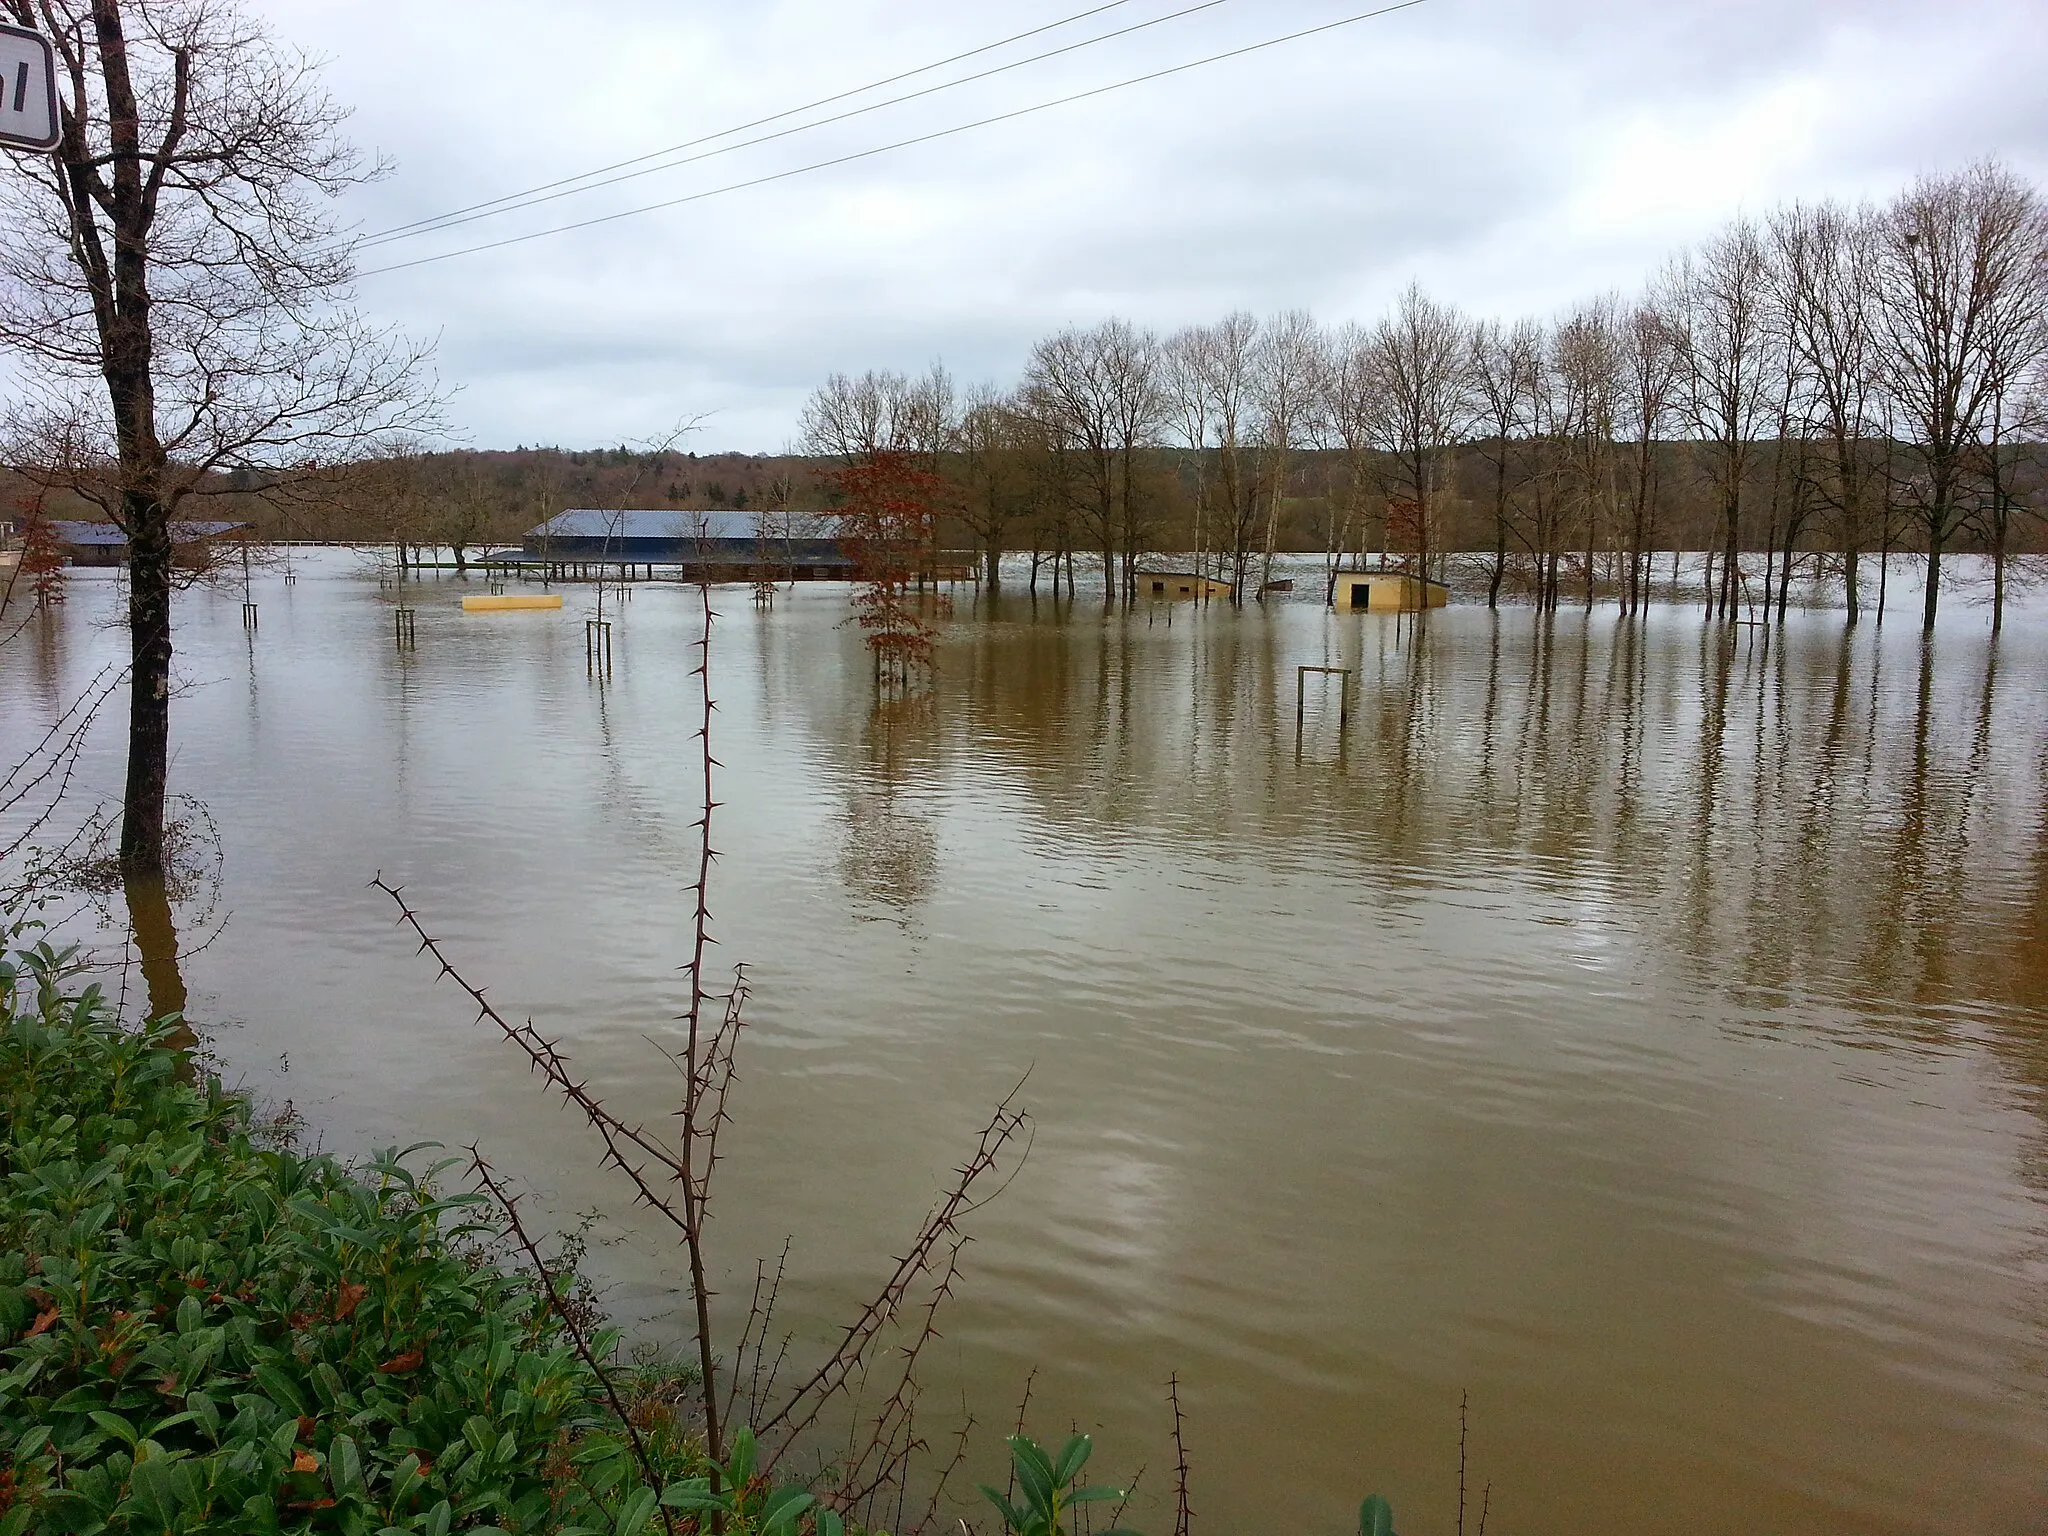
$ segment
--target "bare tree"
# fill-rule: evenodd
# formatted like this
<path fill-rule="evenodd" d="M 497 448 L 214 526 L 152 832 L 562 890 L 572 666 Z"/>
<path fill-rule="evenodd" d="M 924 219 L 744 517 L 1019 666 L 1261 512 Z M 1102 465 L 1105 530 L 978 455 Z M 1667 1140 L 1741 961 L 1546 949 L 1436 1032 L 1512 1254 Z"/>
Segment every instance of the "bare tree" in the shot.
<path fill-rule="evenodd" d="M 957 435 L 965 484 L 958 515 L 981 545 L 986 586 L 991 593 L 1001 591 L 1001 564 L 1008 527 L 1025 519 L 1030 500 L 1024 457 L 1028 434 L 1022 432 L 1016 403 L 989 384 L 968 392 Z"/>
<path fill-rule="evenodd" d="M 1971 508 L 1967 493 L 1971 462 L 1990 433 L 1998 407 L 2040 355 L 2044 307 L 2048 305 L 2048 213 L 2039 194 L 2002 165 L 1986 161 L 1955 175 L 1924 179 L 1894 202 L 1882 217 L 1875 246 L 1879 363 L 1906 457 L 1904 499 L 1925 535 L 1927 567 L 1922 627 L 1932 630 L 1938 609 L 1942 555 Z"/>
<path fill-rule="evenodd" d="M 62 141 L 54 157 L 22 157 L 0 193 L 0 345 L 26 362 L 14 424 L 19 454 L 105 511 L 127 535 L 131 667 L 128 759 L 120 847 L 124 868 L 140 879 L 162 876 L 170 733 L 172 520 L 191 496 L 211 492 L 236 465 L 278 470 L 349 455 L 387 429 L 429 424 L 435 403 L 421 387 L 425 351 L 360 321 L 350 308 L 351 244 L 337 236 L 328 200 L 380 173 L 339 136 L 343 114 L 321 91 L 311 63 L 277 44 L 229 0 L 4 0 L 12 20 L 50 35 L 59 59 Z"/>
<path fill-rule="evenodd" d="M 1453 308 L 1431 299 L 1412 281 L 1397 302 L 1394 313 L 1372 327 L 1368 344 L 1373 418 L 1385 493 L 1409 507 L 1419 575 L 1429 576 L 1436 547 L 1434 532 L 1444 501 L 1455 486 L 1451 462 L 1454 447 L 1466 437 L 1474 418 L 1468 322 Z"/>
<path fill-rule="evenodd" d="M 1254 438 L 1254 387 L 1260 327 L 1251 314 L 1238 310 L 1212 326 L 1191 328 L 1176 335 L 1168 347 L 1166 377 L 1173 422 L 1192 450 L 1215 450 L 1213 481 L 1206 460 L 1199 467 L 1202 482 L 1197 501 L 1206 534 L 1209 514 L 1214 513 L 1218 575 L 1227 557 L 1233 600 L 1241 600 L 1257 528 L 1257 480 Z"/>
<path fill-rule="evenodd" d="M 1721 525 L 1722 563 L 1718 590 L 1708 593 L 1708 614 L 1731 618 L 1739 587 L 1745 491 L 1777 397 L 1774 387 L 1780 377 L 1771 367 L 1769 269 L 1761 236 L 1753 223 L 1738 221 L 1674 263 L 1664 276 L 1658 301 L 1670 328 L 1679 375 L 1678 404 L 1683 423 L 1699 446 Z"/>
<path fill-rule="evenodd" d="M 1202 328 L 1189 327 L 1173 334 L 1163 342 L 1160 355 L 1162 396 L 1167 430 L 1176 435 L 1192 457 L 1195 487 L 1192 535 L 1192 549 L 1196 575 L 1207 575 L 1211 481 L 1208 462 L 1211 403 L 1206 382 L 1208 336 Z"/>
<path fill-rule="evenodd" d="M 1137 480 L 1138 452 L 1149 444 L 1165 413 L 1157 338 L 1119 319 L 1111 319 L 1089 330 L 1070 328 L 1037 344 L 1027 365 L 1022 401 L 1071 460 L 1075 509 L 1102 551 L 1105 603 L 1114 603 L 1118 594 L 1119 547 L 1126 576 L 1135 565 L 1136 545 L 1146 525 L 1146 508 Z"/>
<path fill-rule="evenodd" d="M 906 454 L 923 459 L 928 472 L 940 454 L 949 449 L 957 422 L 957 401 L 953 382 L 943 364 L 935 363 L 924 377 L 915 379 L 889 370 L 869 370 L 857 378 L 835 373 L 807 401 L 800 418 L 801 437 L 806 452 L 852 462 L 872 459 L 881 454 Z"/>
<path fill-rule="evenodd" d="M 1506 570 L 1510 536 L 1515 533 L 1515 493 L 1535 472 L 1531 440 L 1540 425 L 1541 387 L 1547 365 L 1546 340 L 1541 326 L 1526 318 L 1506 327 L 1496 320 L 1479 323 L 1472 332 L 1470 369 L 1479 454 L 1489 469 L 1493 545 L 1488 587 L 1488 607 L 1497 607 Z"/>
<path fill-rule="evenodd" d="M 1841 562 L 1848 626 L 1860 622 L 1860 563 L 1882 509 L 1884 460 L 1873 341 L 1875 220 L 1871 212 L 1823 203 L 1795 204 L 1776 213 L 1770 221 L 1771 269 L 1795 408 L 1796 430 L 1814 445 L 1811 482 Z"/>
<path fill-rule="evenodd" d="M 1677 380 L 1675 355 L 1668 326 L 1654 305 L 1639 302 L 1620 320 L 1621 429 L 1628 443 L 1627 486 L 1629 517 L 1627 536 L 1627 572 L 1622 601 L 1625 612 L 1639 612 L 1648 602 L 1650 555 L 1656 539 L 1661 438 L 1668 427 Z"/>
<path fill-rule="evenodd" d="M 1557 326 L 1549 348 L 1555 387 L 1554 434 L 1558 442 L 1562 515 L 1575 516 L 1584 555 L 1584 601 L 1590 611 L 1596 598 L 1596 555 L 1604 532 L 1610 535 L 1616 496 L 1615 418 L 1624 387 L 1624 345 L 1615 301 L 1606 297 L 1578 308 Z M 1559 598 L 1552 578 L 1548 606 L 1555 608 Z"/>
<path fill-rule="evenodd" d="M 1266 509 L 1261 568 L 1261 601 L 1270 580 L 1282 509 L 1294 456 L 1303 445 L 1324 386 L 1325 357 L 1324 338 L 1312 315 L 1296 309 L 1276 316 L 1262 327 L 1255 355 L 1254 396 L 1261 453 Z"/>
<path fill-rule="evenodd" d="M 2048 345 L 2037 337 L 2029 346 L 2035 356 L 2007 382 L 2003 376 L 1995 391 L 1975 468 L 1981 487 L 1974 524 L 1992 562 L 1992 632 L 2001 633 L 2008 594 L 2015 520 L 2022 512 L 2040 513 L 2038 504 L 2030 506 L 2021 495 L 2022 473 L 2028 467 L 2034 467 L 2037 491 L 2044 439 L 2048 439 Z"/>

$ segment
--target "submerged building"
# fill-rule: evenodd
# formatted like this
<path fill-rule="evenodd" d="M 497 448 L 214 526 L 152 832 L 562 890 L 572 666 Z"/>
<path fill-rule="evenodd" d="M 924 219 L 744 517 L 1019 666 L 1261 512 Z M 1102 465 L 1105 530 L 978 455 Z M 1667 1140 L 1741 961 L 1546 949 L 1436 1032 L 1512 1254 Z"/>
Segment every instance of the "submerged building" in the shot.
<path fill-rule="evenodd" d="M 814 514 L 700 509 L 672 510 L 569 509 L 553 516 L 524 535 L 520 551 L 493 553 L 488 563 L 510 566 L 540 566 L 559 576 L 610 566 L 628 569 L 639 566 L 677 568 L 688 578 L 714 580 L 824 580 L 848 578 L 853 561 L 830 530 L 830 520 Z"/>
<path fill-rule="evenodd" d="M 1408 612 L 1445 606 L 1449 599 L 1449 588 L 1443 583 L 1391 567 L 1368 568 L 1336 572 L 1331 600 L 1332 606 L 1339 611 Z"/>
<path fill-rule="evenodd" d="M 1204 598 L 1228 600 L 1231 596 L 1231 583 L 1216 578 L 1184 571 L 1140 570 L 1135 573 L 1135 589 L 1139 594 L 1158 599 L 1177 599 Z"/>
<path fill-rule="evenodd" d="M 47 525 L 60 551 L 72 565 L 84 567 L 119 567 L 127 561 L 129 540 L 126 532 L 115 523 L 51 519 Z M 212 563 L 213 546 L 222 541 L 242 540 L 251 537 L 250 525 L 237 521 L 176 519 L 169 526 L 174 565 L 182 569 L 201 569 Z"/>

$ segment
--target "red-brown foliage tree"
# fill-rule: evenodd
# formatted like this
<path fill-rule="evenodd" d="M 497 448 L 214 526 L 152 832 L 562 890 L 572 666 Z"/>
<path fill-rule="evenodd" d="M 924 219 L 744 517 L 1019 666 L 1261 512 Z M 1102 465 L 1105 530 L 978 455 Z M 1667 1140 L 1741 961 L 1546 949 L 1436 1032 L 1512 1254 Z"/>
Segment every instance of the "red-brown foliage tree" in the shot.
<path fill-rule="evenodd" d="M 915 674 L 929 664 L 936 634 L 928 606 L 915 589 L 919 576 L 932 570 L 939 498 L 946 488 L 940 477 L 916 468 L 903 453 L 878 450 L 832 473 L 831 484 L 843 502 L 837 509 L 841 542 L 852 562 L 857 589 L 852 606 L 875 660 L 878 684 L 894 688 L 906 688 Z"/>
<path fill-rule="evenodd" d="M 23 508 L 21 525 L 23 544 L 18 572 L 20 578 L 26 580 L 39 605 L 53 605 L 64 600 L 67 579 L 62 548 L 39 502 Z"/>

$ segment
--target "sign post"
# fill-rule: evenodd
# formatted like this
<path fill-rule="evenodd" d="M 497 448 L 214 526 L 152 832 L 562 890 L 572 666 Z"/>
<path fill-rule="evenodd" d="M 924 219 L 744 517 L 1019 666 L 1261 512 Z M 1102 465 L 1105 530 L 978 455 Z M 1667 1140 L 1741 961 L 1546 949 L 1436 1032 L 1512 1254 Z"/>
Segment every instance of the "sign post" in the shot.
<path fill-rule="evenodd" d="M 46 152 L 56 149 L 63 135 L 57 100 L 54 50 L 49 40 L 38 32 L 0 23 L 0 146 Z"/>

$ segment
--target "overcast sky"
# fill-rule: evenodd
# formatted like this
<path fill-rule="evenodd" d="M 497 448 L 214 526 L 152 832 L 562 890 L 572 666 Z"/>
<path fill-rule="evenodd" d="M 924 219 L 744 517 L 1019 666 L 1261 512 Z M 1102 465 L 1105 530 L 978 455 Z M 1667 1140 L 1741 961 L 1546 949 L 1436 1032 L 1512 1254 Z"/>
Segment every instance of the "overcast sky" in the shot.
<path fill-rule="evenodd" d="M 1733 215 L 1798 197 L 1885 197 L 1915 177 L 1991 153 L 2048 182 L 2048 29 L 2036 0 L 1862 3 L 1435 0 L 1316 36 L 939 140 L 585 229 L 380 274 L 374 268 L 728 186 L 1065 96 L 1357 13 L 1371 0 L 1222 0 L 1198 13 L 862 116 L 532 208 L 365 250 L 359 297 L 368 315 L 435 337 L 459 435 L 478 447 L 632 442 L 703 414 L 695 448 L 777 451 L 790 442 L 803 398 L 830 372 L 946 363 L 961 380 L 1012 381 L 1036 336 L 1118 313 L 1164 330 L 1229 312 L 1305 306 L 1327 321 L 1373 317 L 1410 278 L 1477 314 L 1548 313 L 1607 288 L 1634 289 L 1667 255 Z M 370 234 L 722 131 L 1073 15 L 1102 0 L 709 0 L 427 1 L 369 11 L 356 0 L 251 0 L 284 40 L 320 55 L 358 142 L 397 161 L 390 178 L 352 198 L 348 215 Z M 1197 0 L 1125 0 L 1085 19 L 810 114 L 833 114 L 1164 16 Z"/>

